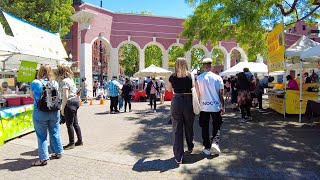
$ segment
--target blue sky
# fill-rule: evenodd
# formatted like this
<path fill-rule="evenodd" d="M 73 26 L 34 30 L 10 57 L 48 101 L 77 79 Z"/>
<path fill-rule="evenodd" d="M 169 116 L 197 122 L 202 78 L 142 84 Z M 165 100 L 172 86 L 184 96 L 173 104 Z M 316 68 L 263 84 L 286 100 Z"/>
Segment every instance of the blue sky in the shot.
<path fill-rule="evenodd" d="M 153 15 L 160 16 L 168 16 L 172 17 L 185 18 L 192 14 L 193 10 L 190 6 L 186 4 L 184 0 L 103 0 L 103 8 L 110 10 L 114 12 L 124 12 L 133 13 L 140 12 L 144 10 L 150 11 Z M 84 0 L 84 2 L 98 6 L 100 6 L 100 0 Z"/>

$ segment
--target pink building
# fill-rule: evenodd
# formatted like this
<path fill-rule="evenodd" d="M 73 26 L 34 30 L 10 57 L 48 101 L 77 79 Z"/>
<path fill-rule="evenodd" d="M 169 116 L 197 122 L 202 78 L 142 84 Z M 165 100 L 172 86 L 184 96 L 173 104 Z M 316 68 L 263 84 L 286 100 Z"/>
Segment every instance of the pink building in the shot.
<path fill-rule="evenodd" d="M 133 44 L 139 51 L 139 69 L 145 69 L 145 51 L 148 46 L 155 45 L 161 49 L 162 53 L 162 62 L 163 68 L 168 69 L 168 55 L 169 49 L 173 46 L 178 46 L 182 47 L 186 39 L 180 38 L 179 34 L 184 30 L 182 25 L 184 19 L 169 17 L 164 17 L 132 14 L 116 13 L 85 3 L 81 4 L 81 1 L 75 1 L 74 5 L 77 12 L 71 17 L 75 22 L 71 29 L 70 36 L 66 39 L 68 52 L 72 53 L 72 59 L 76 62 L 74 66 L 80 68 L 80 77 L 86 77 L 89 81 L 98 70 L 99 73 L 102 65 L 104 74 L 109 77 L 121 75 L 120 70 L 118 53 L 121 46 L 127 43 Z M 223 66 L 216 67 L 214 71 L 220 72 L 222 69 L 226 69 L 236 64 L 237 55 L 241 53 L 241 59 L 237 61 L 247 61 L 248 59 L 244 50 L 238 45 L 236 41 L 220 41 L 219 45 L 214 47 L 210 45 L 203 45 L 198 43 L 194 43 L 190 51 L 185 53 L 185 57 L 188 61 L 189 69 L 191 66 L 191 51 L 194 47 L 203 49 L 206 57 L 211 57 L 213 49 L 220 49 L 224 54 Z M 286 45 L 289 46 L 301 37 L 294 32 L 301 33 L 307 33 L 308 29 L 300 31 L 299 27 L 305 25 L 302 23 L 297 23 L 295 31 L 289 29 L 291 33 L 286 33 Z M 100 64 L 100 40 L 102 43 L 103 54 L 102 59 Z M 319 38 L 314 37 L 316 41 L 320 41 Z M 91 82 L 88 82 L 89 87 L 92 87 Z M 232 60 L 232 54 L 236 52 Z"/>

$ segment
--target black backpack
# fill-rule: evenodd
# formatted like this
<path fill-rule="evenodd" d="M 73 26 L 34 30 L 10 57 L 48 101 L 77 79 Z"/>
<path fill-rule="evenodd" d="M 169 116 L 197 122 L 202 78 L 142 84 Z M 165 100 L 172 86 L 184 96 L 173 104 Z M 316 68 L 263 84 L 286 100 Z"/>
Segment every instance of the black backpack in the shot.
<path fill-rule="evenodd" d="M 54 84 L 50 81 L 48 81 L 48 82 L 45 86 L 42 81 L 43 86 L 42 93 L 40 98 L 38 102 L 37 101 L 37 106 L 38 110 L 45 112 L 52 112 L 60 110 L 61 105 L 59 96 L 59 92 L 57 88 L 52 85 Z"/>

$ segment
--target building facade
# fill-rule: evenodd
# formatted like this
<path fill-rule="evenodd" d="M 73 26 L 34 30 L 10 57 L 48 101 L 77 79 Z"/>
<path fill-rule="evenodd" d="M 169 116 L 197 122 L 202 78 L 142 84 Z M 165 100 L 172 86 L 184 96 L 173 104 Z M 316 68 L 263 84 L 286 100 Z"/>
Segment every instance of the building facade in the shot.
<path fill-rule="evenodd" d="M 184 19 L 169 17 L 163 17 L 146 15 L 115 13 L 96 6 L 79 1 L 73 5 L 77 11 L 71 18 L 75 21 L 71 29 L 70 36 L 65 40 L 67 45 L 67 51 L 72 54 L 72 58 L 74 62 L 74 69 L 79 69 L 81 78 L 86 77 L 89 81 L 87 86 L 92 87 L 92 77 L 99 74 L 103 68 L 104 77 L 118 76 L 124 73 L 119 64 L 119 48 L 123 45 L 129 43 L 135 46 L 139 51 L 139 69 L 145 69 L 145 51 L 148 46 L 155 45 L 161 49 L 162 55 L 162 62 L 163 68 L 168 69 L 168 53 L 170 48 L 174 46 L 182 47 L 186 39 L 180 38 L 179 34 L 183 31 L 183 25 Z M 200 48 L 204 51 L 205 57 L 211 57 L 214 49 L 220 49 L 224 55 L 223 65 L 217 66 L 213 72 L 219 72 L 223 69 L 227 69 L 236 64 L 236 61 L 249 61 L 245 52 L 235 41 L 220 41 L 218 46 L 205 45 L 195 42 L 190 50 L 184 54 L 190 69 L 191 65 L 191 51 L 195 48 Z M 290 33 L 286 33 L 286 46 L 290 46 L 309 30 L 305 27 L 304 33 L 301 33 L 299 27 L 303 27 L 303 22 L 297 23 L 295 31 L 289 29 Z M 237 56 L 231 56 L 234 51 L 241 55 L 241 59 L 237 60 Z M 312 38 L 319 42 L 319 38 L 315 37 Z M 100 42 L 103 47 L 100 49 Z M 99 54 L 102 50 L 102 55 Z"/>

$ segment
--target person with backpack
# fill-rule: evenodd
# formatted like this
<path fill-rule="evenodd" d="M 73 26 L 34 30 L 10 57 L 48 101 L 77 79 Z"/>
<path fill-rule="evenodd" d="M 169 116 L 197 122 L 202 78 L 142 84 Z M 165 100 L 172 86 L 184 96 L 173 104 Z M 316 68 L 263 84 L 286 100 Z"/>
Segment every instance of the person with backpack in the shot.
<path fill-rule="evenodd" d="M 77 112 L 80 105 L 79 97 L 77 95 L 77 89 L 73 79 L 73 73 L 69 67 L 65 65 L 58 66 L 58 68 L 57 74 L 60 87 L 59 91 L 60 91 L 62 101 L 61 110 L 61 115 L 65 117 L 66 124 L 68 132 L 69 140 L 69 142 L 66 146 L 62 147 L 66 150 L 72 149 L 76 146 L 82 146 L 83 144 L 81 130 L 78 121 Z M 76 132 L 77 138 L 77 142 L 74 141 L 74 131 Z"/>
<path fill-rule="evenodd" d="M 59 159 L 62 157 L 63 149 L 61 141 L 60 132 L 60 123 L 59 125 L 60 117 L 59 107 L 60 108 L 58 88 L 59 88 L 57 81 L 53 80 L 53 73 L 51 67 L 46 65 L 41 65 L 37 75 L 37 79 L 32 82 L 30 88 L 30 95 L 34 100 L 33 122 L 38 142 L 38 150 L 39 160 L 32 162 L 32 166 L 42 166 L 47 165 L 47 160 L 49 160 L 48 153 L 47 136 L 47 132 L 49 132 L 50 146 L 52 155 L 50 159 Z"/>
<path fill-rule="evenodd" d="M 146 94 L 148 95 L 150 102 L 151 110 L 154 112 L 156 112 L 156 98 L 157 100 L 156 94 L 159 93 L 159 86 L 154 76 L 151 81 L 147 84 L 146 90 Z M 153 109 L 152 106 L 152 101 L 153 103 Z"/>

